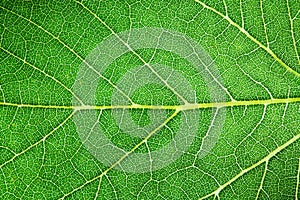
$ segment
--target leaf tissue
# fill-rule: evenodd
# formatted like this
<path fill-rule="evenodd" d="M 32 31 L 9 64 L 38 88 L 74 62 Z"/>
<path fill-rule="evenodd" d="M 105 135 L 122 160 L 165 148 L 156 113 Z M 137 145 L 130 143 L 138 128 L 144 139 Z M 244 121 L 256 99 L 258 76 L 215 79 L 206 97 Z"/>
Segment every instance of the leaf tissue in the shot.
<path fill-rule="evenodd" d="M 0 6 L 0 199 L 210 199 L 299 199 L 300 193 L 300 36 L 300 4 L 298 0 L 261 1 L 205 0 L 137 1 L 133 0 L 113 1 L 84 0 L 48 1 L 13 1 L 1 0 Z"/>

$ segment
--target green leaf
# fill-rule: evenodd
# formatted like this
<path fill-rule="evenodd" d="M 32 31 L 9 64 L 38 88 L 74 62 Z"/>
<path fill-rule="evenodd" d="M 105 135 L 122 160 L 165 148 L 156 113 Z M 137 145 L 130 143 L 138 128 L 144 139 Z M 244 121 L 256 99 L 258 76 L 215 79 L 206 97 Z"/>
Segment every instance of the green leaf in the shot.
<path fill-rule="evenodd" d="M 179 1 L 92 1 L 4 1 L 0 5 L 0 199 L 298 199 L 300 195 L 300 62 L 299 52 L 300 30 L 300 4 L 299 0 L 262 1 L 198 0 Z"/>

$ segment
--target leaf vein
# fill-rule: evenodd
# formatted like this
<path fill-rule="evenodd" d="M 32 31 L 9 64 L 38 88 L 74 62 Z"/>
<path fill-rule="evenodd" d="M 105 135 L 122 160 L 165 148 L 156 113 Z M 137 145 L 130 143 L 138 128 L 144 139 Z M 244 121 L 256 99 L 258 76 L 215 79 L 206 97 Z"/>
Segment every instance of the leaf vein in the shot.
<path fill-rule="evenodd" d="M 293 22 L 293 20 L 291 16 L 290 8 L 289 4 L 289 0 L 286 0 L 288 12 L 288 14 L 290 22 L 290 29 L 291 35 L 293 42 L 294 49 L 298 62 L 299 66 L 300 64 L 300 59 L 299 54 L 297 48 L 296 42 L 294 34 L 293 25 L 294 27 Z"/>
<path fill-rule="evenodd" d="M 87 181 L 81 185 L 77 187 L 68 193 L 64 194 L 61 198 L 58 199 L 62 200 L 69 196 L 70 195 L 81 189 L 87 185 L 104 176 L 106 176 L 107 173 L 118 165 L 126 158 L 143 144 L 158 131 L 162 128 L 170 121 L 176 116 L 177 116 L 180 111 L 181 110 L 174 110 L 176 111 L 161 124 L 152 131 L 139 143 L 135 146 L 129 151 L 125 154 L 118 160 L 108 168 L 99 175 Z"/>
<path fill-rule="evenodd" d="M 76 98 L 83 106 L 84 104 L 78 96 L 70 89 L 64 84 L 60 81 L 54 77 L 50 75 L 44 71 L 40 69 L 24 59 L 23 59 L 20 57 L 16 55 L 8 50 L 4 49 L 1 45 L 0 48 L 2 50 L 11 56 L 12 56 L 17 59 L 21 61 L 25 64 L 31 67 L 35 70 L 43 74 L 47 77 L 51 79 L 56 82 L 56 83 L 60 85 L 74 96 L 74 98 Z"/>
<path fill-rule="evenodd" d="M 268 161 L 277 154 L 283 150 L 290 145 L 297 141 L 300 137 L 300 133 L 299 133 L 293 137 L 285 143 L 282 145 L 278 147 L 267 155 L 267 156 L 262 159 L 254 164 L 241 171 L 235 176 L 231 179 L 222 185 L 214 191 L 200 198 L 200 200 L 205 199 L 213 195 L 214 195 L 218 196 L 219 192 L 221 192 L 224 188 L 228 186 L 235 181 L 245 174 L 252 170 L 253 169 Z"/>
<path fill-rule="evenodd" d="M 125 97 L 133 104 L 134 104 L 130 97 L 129 97 L 121 90 L 107 78 L 100 73 L 92 66 L 87 62 L 76 52 L 69 46 L 64 42 L 57 36 L 56 36 L 49 31 L 44 28 L 40 25 L 34 22 L 30 19 L 28 19 L 25 17 L 15 12 L 4 7 L 0 6 L 1 9 L 6 10 L 6 11 L 23 19 L 35 26 L 50 36 L 61 44 L 73 54 L 86 65 L 95 73 L 100 77 L 107 82 L 119 92 Z"/>
<path fill-rule="evenodd" d="M 277 104 L 296 103 L 300 103 L 300 97 L 294 97 L 292 98 L 275 99 L 257 100 L 247 100 L 222 102 L 200 103 L 196 103 L 184 105 L 142 105 L 138 104 L 130 105 L 89 105 L 79 106 L 49 105 L 41 105 L 27 104 L 23 104 L 4 102 L 0 102 L 0 106 L 8 106 L 22 108 L 31 108 L 54 109 L 64 109 L 68 110 L 72 109 L 77 110 L 98 110 L 121 109 L 155 109 L 159 110 L 163 109 L 178 110 L 191 110 L 205 108 L 218 108 L 238 106 L 262 105 Z"/>
<path fill-rule="evenodd" d="M 188 104 L 188 101 L 181 95 L 172 87 L 168 84 L 168 82 L 161 77 L 151 66 L 151 65 L 144 60 L 136 51 L 132 49 L 130 45 L 121 38 L 119 36 L 111 27 L 100 18 L 97 14 L 92 11 L 82 3 L 76 0 L 73 1 L 80 5 L 91 14 L 102 24 L 123 44 L 126 47 L 137 57 L 144 63 L 144 65 L 148 67 L 152 72 L 154 74 L 159 78 L 162 83 L 163 83 L 177 96 L 186 104 Z"/>
<path fill-rule="evenodd" d="M 300 73 L 296 71 L 290 67 L 282 60 L 269 48 L 264 45 L 259 41 L 255 38 L 247 31 L 242 27 L 232 20 L 230 17 L 226 16 L 217 10 L 207 5 L 201 1 L 199 0 L 193 0 L 203 6 L 205 8 L 211 11 L 220 16 L 226 20 L 244 34 L 245 34 L 247 38 L 248 38 L 255 43 L 260 47 L 263 49 L 270 55 L 281 65 L 289 72 L 293 74 L 297 77 L 300 77 Z"/>
<path fill-rule="evenodd" d="M 56 131 L 60 128 L 65 124 L 66 124 L 69 119 L 75 114 L 76 110 L 74 110 L 66 119 L 51 131 L 41 139 L 36 142 L 28 147 L 22 151 L 18 153 L 15 154 L 12 158 L 0 165 L 0 169 L 2 169 L 4 166 L 13 161 L 18 157 L 22 155 L 28 151 L 35 147 L 39 144 L 43 142 L 48 138 Z"/>

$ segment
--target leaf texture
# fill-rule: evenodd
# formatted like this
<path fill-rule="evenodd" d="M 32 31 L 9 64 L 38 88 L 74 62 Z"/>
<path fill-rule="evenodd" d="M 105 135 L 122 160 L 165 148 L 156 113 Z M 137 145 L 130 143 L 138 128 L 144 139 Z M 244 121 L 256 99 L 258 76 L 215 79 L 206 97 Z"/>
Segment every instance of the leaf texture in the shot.
<path fill-rule="evenodd" d="M 136 1 L 132 0 L 116 1 L 8 1 L 2 0 L 0 7 L 0 199 L 298 199 L 300 195 L 300 60 L 299 56 L 300 4 L 299 0 L 261 1 L 213 1 L 190 0 L 186 1 Z"/>

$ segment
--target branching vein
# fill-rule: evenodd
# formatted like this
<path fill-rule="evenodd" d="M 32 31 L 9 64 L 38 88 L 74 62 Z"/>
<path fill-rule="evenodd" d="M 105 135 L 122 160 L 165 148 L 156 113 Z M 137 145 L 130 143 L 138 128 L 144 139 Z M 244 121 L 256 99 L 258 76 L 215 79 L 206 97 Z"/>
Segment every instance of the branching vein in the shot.
<path fill-rule="evenodd" d="M 36 70 L 41 73 L 45 75 L 47 77 L 53 80 L 60 85 L 74 96 L 74 98 L 76 98 L 83 106 L 84 104 L 78 96 L 70 89 L 60 81 L 58 80 L 54 77 L 48 74 L 44 71 L 36 67 L 35 66 L 24 59 L 23 59 L 9 51 L 0 46 L 0 49 L 7 53 L 8 54 L 21 61 L 25 64 L 31 67 L 35 70 Z"/>
<path fill-rule="evenodd" d="M 260 4 L 261 14 L 263 24 L 266 41 L 268 50 L 270 46 L 269 45 L 269 41 L 268 37 L 266 24 L 264 16 L 263 5 L 263 0 L 260 0 Z"/>
<path fill-rule="evenodd" d="M 74 0 L 76 3 L 80 5 L 91 14 L 107 28 L 121 43 L 125 46 L 136 56 L 144 63 L 144 65 L 148 67 L 161 81 L 163 83 L 177 96 L 186 104 L 188 104 L 188 101 L 181 95 L 172 87 L 168 84 L 168 82 L 161 77 L 151 66 L 151 65 L 144 60 L 135 50 L 133 50 L 129 44 L 121 38 L 119 36 L 115 31 L 98 16 L 82 3 L 76 0 Z"/>
<path fill-rule="evenodd" d="M 113 83 L 107 78 L 100 73 L 92 66 L 87 62 L 76 52 L 69 46 L 65 43 L 57 36 L 56 36 L 49 31 L 44 28 L 40 25 L 36 23 L 30 19 L 28 19 L 25 17 L 15 12 L 4 7 L 0 6 L 1 9 L 5 10 L 10 13 L 19 17 L 25 20 L 31 24 L 35 26 L 50 36 L 61 44 L 72 53 L 87 66 L 95 73 L 104 80 L 117 90 L 119 92 L 133 104 L 134 104 L 130 97 L 129 97 Z"/>
<path fill-rule="evenodd" d="M 79 190 L 84 187 L 90 183 L 95 181 L 96 180 L 101 178 L 107 174 L 107 173 L 118 165 L 126 158 L 143 144 L 148 141 L 149 138 L 151 137 L 162 128 L 177 115 L 180 111 L 181 110 L 174 110 L 176 111 L 161 124 L 152 131 L 139 143 L 135 146 L 129 151 L 125 154 L 118 160 L 108 168 L 99 175 L 85 182 L 85 183 L 71 191 L 71 192 L 65 194 L 63 197 L 59 198 L 60 200 L 64 199 L 68 196 Z"/>
<path fill-rule="evenodd" d="M 282 145 L 278 147 L 267 155 L 267 156 L 262 159 L 256 163 L 243 170 L 231 179 L 222 185 L 214 191 L 200 198 L 200 200 L 205 199 L 213 195 L 218 196 L 219 194 L 223 189 L 231 184 L 239 178 L 253 169 L 264 163 L 268 161 L 278 153 L 280 152 L 296 141 L 300 138 L 300 133 L 299 133 Z"/>
<path fill-rule="evenodd" d="M 72 118 L 77 111 L 84 110 L 99 110 L 122 109 L 145 109 L 168 110 L 174 110 L 173 114 L 170 116 L 130 150 L 121 157 L 113 164 L 104 171 L 99 172 L 99 174 L 91 179 L 85 179 L 85 182 L 66 193 L 62 193 L 63 195 L 60 199 L 64 199 L 93 182 L 99 180 L 97 191 L 94 198 L 97 199 L 101 188 L 103 177 L 107 177 L 107 173 L 119 165 L 125 159 L 133 153 L 137 149 L 144 144 L 147 146 L 150 159 L 151 155 L 147 142 L 153 135 L 164 127 L 182 111 L 189 110 L 211 108 L 217 108 L 216 115 L 219 108 L 239 106 L 245 106 L 264 105 L 264 111 L 260 120 L 251 133 L 245 139 L 252 134 L 261 123 L 265 116 L 267 106 L 270 104 L 286 104 L 282 119 L 284 119 L 286 109 L 289 103 L 300 103 L 300 97 L 274 99 L 270 91 L 259 82 L 253 79 L 242 70 L 244 74 L 248 76 L 251 80 L 260 85 L 268 92 L 270 99 L 260 100 L 245 100 L 235 101 L 225 87 L 225 89 L 232 101 L 226 102 L 194 103 L 190 103 L 180 94 L 165 80 L 124 40 L 104 21 L 94 12 L 81 2 L 76 0 L 72 0 L 97 19 L 105 27 L 127 48 L 151 70 L 160 80 L 163 83 L 177 96 L 181 99 L 184 104 L 180 105 L 142 105 L 134 103 L 128 95 L 114 84 L 110 79 L 105 77 L 88 63 L 76 52 L 56 35 L 55 35 L 37 23 L 13 11 L 1 6 L 0 8 L 28 22 L 42 31 L 57 41 L 77 57 L 81 61 L 100 77 L 107 82 L 130 101 L 131 105 L 85 105 L 75 93 L 60 81 L 54 77 L 30 63 L 24 58 L 19 57 L 12 52 L 0 45 L 0 49 L 9 55 L 21 61 L 54 81 L 73 95 L 81 104 L 80 106 L 69 105 L 39 105 L 7 102 L 4 97 L 4 93 L 0 84 L 0 91 L 3 96 L 3 102 L 0 102 L 0 107 L 34 108 L 39 109 L 50 109 L 73 110 L 71 114 L 66 117 L 61 123 L 42 138 L 19 153 L 14 152 L 7 147 L 0 147 L 9 150 L 14 156 L 0 165 L 0 169 L 12 162 L 17 158 L 42 143 L 44 151 L 43 160 L 45 155 L 45 141 Z M 300 77 L 300 73 L 290 67 L 282 60 L 270 49 L 263 9 L 262 0 L 260 0 L 260 6 L 262 14 L 262 18 L 267 45 L 263 44 L 251 35 L 244 28 L 244 22 L 242 8 L 242 0 L 240 0 L 240 5 L 242 21 L 241 26 L 232 20 L 228 15 L 227 5 L 225 0 L 223 2 L 225 9 L 225 14 L 224 14 L 200 1 L 201 0 L 194 0 L 205 8 L 220 16 L 229 22 L 228 27 L 232 25 L 242 33 L 249 39 L 263 49 L 270 55 L 289 72 L 297 77 Z M 261 190 L 263 190 L 263 184 L 268 170 L 268 164 L 270 159 L 293 143 L 300 139 L 300 132 L 285 143 L 275 149 L 266 156 L 257 162 L 246 168 L 241 170 L 238 174 L 223 184 L 219 184 L 216 179 L 212 176 L 218 184 L 217 189 L 199 199 L 205 199 L 214 196 L 219 199 L 219 193 L 225 188 L 230 185 L 245 174 L 257 167 L 265 163 L 265 167 L 258 191 L 255 198 L 258 199 Z M 290 31 L 292 36 L 294 48 L 299 65 L 300 60 L 296 44 L 296 40 L 294 34 L 293 19 L 290 12 L 289 0 L 286 0 L 288 10 L 288 14 L 290 22 Z M 300 159 L 297 173 L 296 190 L 295 198 L 298 199 L 300 179 Z M 23 194 L 23 196 L 30 185 L 29 184 Z M 186 195 L 188 197 L 184 190 L 182 190 Z M 116 196 L 116 189 L 114 191 Z"/>
<path fill-rule="evenodd" d="M 290 67 L 283 61 L 269 48 L 264 45 L 259 41 L 251 35 L 250 35 L 248 31 L 247 31 L 227 16 L 223 14 L 217 10 L 207 5 L 199 0 L 193 0 L 196 2 L 200 4 L 205 8 L 215 13 L 223 18 L 228 21 L 231 25 L 235 27 L 244 34 L 252 41 L 257 44 L 257 45 L 263 49 L 269 54 L 281 65 L 289 72 L 293 74 L 298 77 L 300 77 L 300 73 L 299 73 Z"/>
<path fill-rule="evenodd" d="M 48 138 L 56 131 L 60 128 L 65 124 L 66 124 L 68 120 L 72 118 L 72 117 L 75 113 L 77 111 L 73 111 L 63 122 L 56 127 L 50 132 L 41 139 L 35 143 L 31 145 L 22 151 L 18 153 L 15 154 L 12 158 L 0 165 L 0 169 L 2 168 L 9 163 L 13 161 L 18 157 L 22 155 L 31 149 L 35 147 L 46 140 Z"/>
<path fill-rule="evenodd" d="M 293 42 L 294 49 L 298 62 L 299 66 L 300 64 L 300 58 L 298 52 L 295 38 L 294 34 L 293 25 L 294 27 L 293 23 L 293 19 L 291 15 L 289 3 L 289 0 L 285 1 L 287 2 L 288 16 L 289 16 L 290 24 L 290 29 Z"/>
<path fill-rule="evenodd" d="M 257 193 L 255 200 L 258 200 L 261 189 L 262 191 L 264 181 L 266 176 L 268 165 L 268 161 L 269 163 L 268 159 L 265 163 L 265 166 L 262 178 L 260 184 L 260 186 Z"/>

